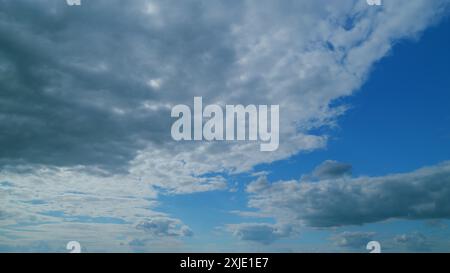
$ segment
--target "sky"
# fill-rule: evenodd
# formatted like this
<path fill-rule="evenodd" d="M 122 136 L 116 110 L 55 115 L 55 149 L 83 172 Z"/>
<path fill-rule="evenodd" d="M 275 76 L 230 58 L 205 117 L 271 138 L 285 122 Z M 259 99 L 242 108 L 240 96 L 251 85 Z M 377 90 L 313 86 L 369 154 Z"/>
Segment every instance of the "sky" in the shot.
<path fill-rule="evenodd" d="M 384 0 L 381 6 L 370 6 L 363 0 L 210 1 L 84 0 L 80 6 L 68 6 L 63 0 L 0 0 L 0 252 L 67 252 L 66 243 L 78 240 L 84 252 L 367 252 L 368 241 L 379 241 L 384 252 L 450 252 L 450 79 L 448 75 L 450 60 L 450 0 Z M 280 147 L 274 152 L 261 152 L 258 142 L 174 141 L 171 136 L 171 108 L 178 104 L 192 105 L 195 96 L 201 96 L 205 104 L 280 105 Z"/>

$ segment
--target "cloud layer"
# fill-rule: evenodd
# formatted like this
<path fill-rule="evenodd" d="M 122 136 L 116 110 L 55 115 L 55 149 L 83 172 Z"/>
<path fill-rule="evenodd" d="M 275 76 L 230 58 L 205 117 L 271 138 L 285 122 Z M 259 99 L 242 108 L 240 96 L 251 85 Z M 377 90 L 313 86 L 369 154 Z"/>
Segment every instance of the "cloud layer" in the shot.
<path fill-rule="evenodd" d="M 442 16 L 450 1 L 445 0 L 387 1 L 382 8 L 369 7 L 365 1 L 348 0 L 336 2 L 327 0 L 307 1 L 158 1 L 138 0 L 125 2 L 117 0 L 84 1 L 81 7 L 69 7 L 62 1 L 1 0 L 0 23 L 0 179 L 0 207 L 1 243 L 12 244 L 16 235 L 24 242 L 50 238 L 57 234 L 64 238 L 76 227 L 81 238 L 79 225 L 87 225 L 85 237 L 95 240 L 94 233 L 107 225 L 109 231 L 102 234 L 112 241 L 122 233 L 121 242 L 142 242 L 162 234 L 190 235 L 188 228 L 179 220 L 155 211 L 158 192 L 185 194 L 227 188 L 226 175 L 250 171 L 257 165 L 284 159 L 296 154 L 325 147 L 328 135 L 312 133 L 313 129 L 335 125 L 337 118 L 345 112 L 346 106 L 333 103 L 336 99 L 350 95 L 363 84 L 374 63 L 387 54 L 396 40 L 417 36 Z M 435 176 L 444 175 L 447 164 L 398 177 L 349 179 L 357 194 L 342 182 L 321 182 L 309 185 L 295 181 L 263 186 L 252 197 L 251 205 L 277 218 L 282 209 L 289 215 L 311 226 L 329 226 L 377 221 L 390 217 L 424 218 L 429 217 L 448 217 L 447 204 L 434 189 L 424 183 Z M 202 96 L 205 103 L 232 104 L 280 104 L 280 149 L 272 154 L 259 152 L 259 143 L 174 143 L 170 136 L 170 108 L 178 103 L 191 104 L 194 96 Z M 390 179 L 399 187 L 414 195 L 423 189 L 428 195 L 420 196 L 415 203 L 406 198 L 397 211 L 386 213 L 384 209 L 366 212 L 369 201 L 387 201 L 395 192 L 383 179 Z M 315 177 L 334 177 L 349 173 L 348 166 L 329 163 L 316 170 Z M 339 211 L 347 203 L 363 206 L 358 212 Z M 266 233 L 271 227 L 259 225 L 258 232 Z M 432 199 L 445 205 L 439 209 L 432 206 Z M 412 188 L 402 180 L 415 177 Z M 277 192 L 286 192 L 287 198 L 280 200 Z M 250 238 L 242 228 L 239 237 Z M 359 194 L 369 200 L 359 200 Z"/>
<path fill-rule="evenodd" d="M 345 177 L 315 181 L 302 180 L 282 181 L 271 183 L 266 178 L 260 178 L 248 185 L 247 191 L 250 195 L 249 207 L 258 210 L 252 215 L 262 217 L 270 217 L 276 219 L 278 226 L 284 226 L 291 230 L 299 229 L 303 227 L 324 228 L 332 228 L 381 222 L 393 219 L 415 220 L 450 219 L 450 162 L 446 162 L 432 167 L 423 168 L 410 173 L 398 174 L 376 177 Z M 342 245 L 354 245 L 353 242 L 367 233 L 346 233 L 336 241 Z"/>

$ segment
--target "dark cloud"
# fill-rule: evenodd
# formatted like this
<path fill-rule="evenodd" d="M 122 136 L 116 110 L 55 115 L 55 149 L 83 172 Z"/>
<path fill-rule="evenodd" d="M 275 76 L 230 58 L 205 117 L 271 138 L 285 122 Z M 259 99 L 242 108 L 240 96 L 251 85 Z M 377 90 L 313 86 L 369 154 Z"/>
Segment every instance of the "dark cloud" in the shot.
<path fill-rule="evenodd" d="M 14 184 L 10 182 L 6 181 L 2 181 L 1 183 L 0 181 L 0 186 L 5 188 L 14 187 Z"/>
<path fill-rule="evenodd" d="M 260 190 L 250 196 L 249 205 L 254 208 L 258 208 L 263 215 L 270 215 L 284 222 L 289 222 L 293 224 L 303 224 L 314 227 L 333 227 L 351 225 L 359 225 L 393 219 L 423 220 L 428 219 L 450 219 L 450 162 L 446 162 L 436 166 L 420 169 L 411 173 L 399 174 L 376 177 L 367 177 L 351 178 L 313 182 L 292 181 L 280 182 L 261 187 L 249 186 Z"/>
<path fill-rule="evenodd" d="M 12 1 L 3 0 L 0 21 L 0 143 L 0 167 L 11 165 L 84 166 L 99 167 L 113 171 L 129 170 L 127 164 L 144 150 L 164 146 L 175 155 L 170 133 L 170 107 L 179 103 L 191 104 L 194 96 L 203 95 L 204 103 L 255 104 L 282 104 L 284 114 L 280 122 L 282 143 L 278 152 L 269 155 L 238 148 L 233 156 L 231 145 L 222 145 L 217 153 L 224 162 L 216 171 L 242 168 L 247 170 L 256 165 L 286 158 L 299 152 L 324 147 L 327 137 L 308 133 L 312 129 L 333 124 L 346 108 L 329 103 L 360 88 L 373 63 L 387 54 L 394 39 L 413 36 L 428 26 L 430 18 L 438 18 L 440 1 L 424 1 L 408 6 L 403 3 L 386 5 L 382 12 L 369 14 L 371 25 L 358 16 L 354 29 L 343 29 L 343 19 L 364 12 L 368 7 L 349 0 L 331 8 L 328 0 L 306 1 L 159 1 L 134 0 L 126 2 L 115 0 L 86 1 L 79 7 L 68 6 L 64 1 L 45 0 L 37 1 L 22 0 Z M 318 171 L 328 175 L 338 175 L 342 170 L 335 166 L 333 170 Z M 407 14 L 403 20 L 394 20 L 400 12 Z M 415 18 L 420 14 L 420 20 L 411 21 L 409 16 Z M 325 45 L 334 44 L 334 51 Z"/>
<path fill-rule="evenodd" d="M 153 17 L 145 12 L 147 1 L 134 1 L 127 3 L 120 1 L 88 1 L 76 8 L 65 5 L 64 1 L 2 1 L 0 25 L 0 110 L 0 165 L 39 164 L 62 166 L 88 165 L 117 170 L 136 156 L 137 151 L 145 148 L 148 143 L 160 143 L 170 140 L 170 114 L 168 105 L 191 99 L 201 85 L 204 94 L 218 86 L 223 86 L 224 76 L 233 60 L 233 51 L 227 43 L 227 26 L 218 19 L 214 21 L 208 17 L 207 5 L 196 2 L 188 1 L 174 5 L 169 3 L 158 5 L 161 12 Z M 148 83 L 156 78 L 163 83 L 160 89 Z M 234 12 L 231 4 L 229 11 Z"/>

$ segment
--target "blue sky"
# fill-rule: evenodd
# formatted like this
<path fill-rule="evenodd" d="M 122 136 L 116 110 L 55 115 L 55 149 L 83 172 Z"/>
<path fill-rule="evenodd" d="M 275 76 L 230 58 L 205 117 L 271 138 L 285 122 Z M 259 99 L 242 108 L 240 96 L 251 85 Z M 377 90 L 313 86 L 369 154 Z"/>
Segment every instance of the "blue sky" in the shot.
<path fill-rule="evenodd" d="M 80 242 L 84 251 L 99 252 L 264 251 L 273 252 L 366 252 L 366 243 L 377 239 L 388 252 L 448 252 L 450 215 L 450 79 L 448 75 L 450 60 L 449 0 L 384 1 L 383 6 L 370 6 L 360 0 L 326 1 L 186 1 L 181 4 L 168 1 L 135 0 L 124 6 L 119 0 L 85 2 L 79 7 L 65 5 L 64 1 L 46 0 L 37 3 L 19 0 L 2 2 L 0 22 L 0 91 L 0 173 L 0 252 L 66 252 L 65 243 L 74 240 Z M 177 104 L 192 104 L 194 96 L 202 96 L 205 104 L 280 104 L 280 148 L 273 152 L 259 152 L 259 143 L 221 142 L 175 142 L 170 136 L 170 109 Z"/>

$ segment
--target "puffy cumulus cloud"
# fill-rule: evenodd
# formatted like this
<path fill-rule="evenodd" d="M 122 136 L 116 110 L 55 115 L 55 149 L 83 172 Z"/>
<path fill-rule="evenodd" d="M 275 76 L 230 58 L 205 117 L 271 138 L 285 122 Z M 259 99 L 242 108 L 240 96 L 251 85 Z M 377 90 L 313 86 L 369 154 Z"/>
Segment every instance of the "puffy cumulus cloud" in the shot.
<path fill-rule="evenodd" d="M 311 129 L 334 125 L 337 117 L 345 112 L 346 106 L 332 104 L 336 99 L 350 95 L 363 84 L 373 64 L 388 53 L 395 41 L 416 36 L 447 11 L 449 0 L 388 1 L 380 8 L 369 7 L 365 1 L 346 0 L 337 2 L 325 0 L 311 1 L 192 1 L 140 0 L 125 2 L 117 0 L 84 1 L 81 7 L 68 7 L 64 1 L 1 0 L 0 25 L 0 158 L 1 178 L 14 186 L 2 185 L 0 202 L 3 213 L 2 225 L 13 231 L 16 223 L 32 225 L 28 230 L 43 237 L 44 222 L 53 221 L 55 217 L 47 212 L 56 211 L 71 219 L 83 217 L 117 219 L 126 222 L 120 228 L 128 227 L 135 233 L 137 225 L 158 214 L 152 211 L 156 188 L 172 193 L 186 193 L 223 189 L 227 186 L 224 176 L 211 174 L 247 172 L 256 165 L 283 159 L 303 151 L 310 151 L 326 146 L 327 136 L 311 133 Z M 258 143 L 174 143 L 170 135 L 170 110 L 176 103 L 192 104 L 193 96 L 203 96 L 204 103 L 235 104 L 279 104 L 281 109 L 280 126 L 280 147 L 275 153 L 261 153 Z M 272 191 L 277 185 L 266 188 L 267 198 L 255 199 L 254 204 L 273 198 Z M 317 221 L 308 216 L 309 222 L 319 225 L 331 225 L 335 222 L 321 222 L 319 214 Z M 316 216 L 313 210 L 305 215 Z M 375 220 L 384 217 L 373 215 Z"/>
<path fill-rule="evenodd" d="M 450 161 L 435 166 L 423 168 L 409 173 L 395 174 L 377 177 L 360 177 L 354 178 L 348 177 L 315 181 L 296 180 L 271 183 L 265 178 L 258 179 L 248 185 L 247 190 L 250 194 L 249 207 L 258 210 L 252 215 L 263 217 L 274 217 L 279 224 L 299 228 L 304 226 L 321 228 L 360 225 L 394 219 L 418 220 L 439 219 L 450 219 Z"/>
<path fill-rule="evenodd" d="M 269 244 L 279 239 L 287 237 L 295 233 L 289 227 L 263 223 L 244 223 L 242 224 L 232 224 L 227 226 L 227 231 L 232 232 L 232 234 L 241 240 L 259 243 L 264 244 Z"/>
<path fill-rule="evenodd" d="M 344 232 L 334 236 L 332 239 L 337 246 L 342 247 L 349 248 L 357 250 L 365 250 L 366 248 L 367 243 L 373 240 L 373 239 L 376 234 L 373 232 Z"/>

